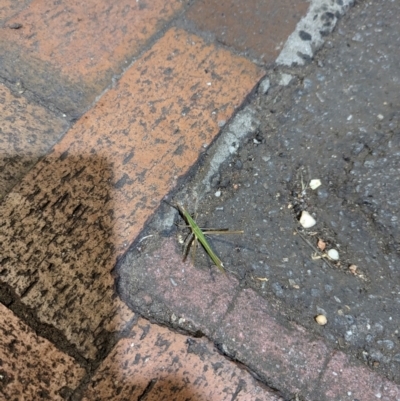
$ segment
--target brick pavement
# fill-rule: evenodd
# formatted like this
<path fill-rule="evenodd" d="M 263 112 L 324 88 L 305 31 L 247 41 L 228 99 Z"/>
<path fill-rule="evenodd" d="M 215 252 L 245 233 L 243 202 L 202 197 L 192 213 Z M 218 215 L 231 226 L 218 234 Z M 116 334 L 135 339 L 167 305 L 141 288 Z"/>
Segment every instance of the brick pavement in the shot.
<path fill-rule="evenodd" d="M 127 338 L 121 340 L 107 357 L 92 379 L 84 395 L 84 401 L 110 399 L 116 400 L 139 399 L 146 393 L 146 400 L 176 399 L 211 400 L 219 400 L 230 399 L 252 401 L 260 400 L 277 401 L 281 398 L 260 385 L 248 372 L 241 367 L 229 361 L 217 352 L 210 342 L 204 339 L 198 339 L 174 333 L 165 328 L 154 325 L 143 319 L 139 320 Z"/>
<path fill-rule="evenodd" d="M 0 103 L 1 111 L 0 166 L 1 228 L 0 285 L 2 316 L 0 395 L 5 399 L 29 400 L 47 398 L 125 399 L 127 393 L 145 399 L 279 400 L 280 396 L 253 379 L 249 372 L 218 354 L 209 341 L 182 336 L 138 318 L 116 294 L 112 270 L 157 208 L 161 200 L 190 169 L 255 88 L 308 8 L 308 2 L 301 0 L 280 2 L 253 0 L 247 4 L 234 0 L 218 2 L 209 0 L 185 1 L 121 1 L 111 5 L 106 0 L 79 2 L 33 0 L 18 2 L 3 1 L 0 8 Z M 214 302 L 226 305 L 220 294 L 235 286 L 234 282 L 221 282 L 221 293 L 214 287 Z M 212 319 L 240 319 L 235 312 L 215 308 L 222 314 Z M 333 366 L 344 366 L 343 355 L 325 361 Z M 293 376 L 287 390 L 293 392 L 302 388 Z M 312 363 L 306 370 L 311 382 L 316 376 Z M 266 381 L 278 388 L 270 373 L 264 371 Z M 198 301 L 197 307 L 206 312 L 211 306 Z M 374 377 L 380 389 L 387 384 Z M 330 383 L 326 370 L 327 374 L 317 377 Z M 308 354 L 304 351 L 304 365 L 308 362 Z"/>

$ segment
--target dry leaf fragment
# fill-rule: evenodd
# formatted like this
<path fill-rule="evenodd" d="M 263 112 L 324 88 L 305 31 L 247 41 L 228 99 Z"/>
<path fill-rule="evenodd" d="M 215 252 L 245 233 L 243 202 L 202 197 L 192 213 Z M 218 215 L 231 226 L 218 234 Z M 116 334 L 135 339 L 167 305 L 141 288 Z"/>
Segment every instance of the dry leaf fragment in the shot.
<path fill-rule="evenodd" d="M 311 256 L 312 260 L 316 260 L 323 259 L 321 258 L 325 256 L 323 254 L 322 256 L 317 253 L 313 253 Z"/>
<path fill-rule="evenodd" d="M 356 274 L 357 268 L 357 266 L 353 264 L 349 266 L 349 269 L 352 274 Z"/>
<path fill-rule="evenodd" d="M 326 243 L 321 239 L 318 239 L 317 247 L 322 251 L 324 251 L 326 247 Z"/>

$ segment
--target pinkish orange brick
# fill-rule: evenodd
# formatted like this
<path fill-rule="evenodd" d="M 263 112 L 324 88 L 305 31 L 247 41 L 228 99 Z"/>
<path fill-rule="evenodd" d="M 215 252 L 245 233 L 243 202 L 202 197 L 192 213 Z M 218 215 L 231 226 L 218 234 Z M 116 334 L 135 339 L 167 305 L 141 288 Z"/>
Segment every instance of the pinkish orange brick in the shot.
<path fill-rule="evenodd" d="M 85 357 L 94 358 L 99 349 L 107 333 L 123 328 L 134 316 L 115 295 L 112 271 L 118 257 L 124 253 L 157 208 L 162 198 L 175 186 L 177 178 L 185 174 L 216 135 L 221 124 L 230 118 L 262 76 L 263 71 L 247 60 L 205 43 L 198 37 L 181 30 L 171 29 L 124 74 L 117 86 L 105 94 L 94 108 L 85 114 L 54 148 L 53 152 L 35 166 L 21 183 L 15 187 L 0 206 L 0 212 L 5 223 L 0 228 L 2 280 L 12 286 L 25 304 L 35 308 L 40 321 L 53 325 L 63 332 Z"/>
<path fill-rule="evenodd" d="M 208 336 L 212 336 L 215 330 L 220 324 L 227 312 L 240 287 L 238 281 L 234 277 L 220 273 L 216 267 L 211 267 L 215 273 L 215 277 L 206 266 L 195 266 L 189 261 L 183 263 L 181 251 L 176 247 L 176 238 L 170 238 L 161 242 L 156 251 L 137 260 L 130 258 L 121 267 L 120 284 L 129 298 L 132 306 L 138 311 L 146 315 L 150 307 L 157 309 L 159 303 L 177 317 L 171 324 L 177 324 L 179 319 L 183 319 L 184 323 L 179 326 L 191 332 L 201 331 Z"/>
<path fill-rule="evenodd" d="M 350 358 L 342 352 L 335 352 L 326 367 L 318 386 L 315 390 L 314 394 L 321 395 L 321 399 L 332 400 L 343 400 L 347 398 L 353 400 L 357 399 L 364 401 L 400 401 L 400 386 L 382 377 L 359 363 L 351 362 Z"/>
<path fill-rule="evenodd" d="M 290 34 L 292 33 L 300 19 L 306 14 L 310 3 L 305 0 L 245 0 L 197 0 L 186 15 L 198 28 L 214 35 L 217 41 L 263 63 L 273 63 Z"/>
<path fill-rule="evenodd" d="M 128 338 L 120 340 L 93 377 L 84 396 L 83 400 L 88 401 L 139 399 L 145 392 L 147 401 L 172 400 L 220 401 L 225 400 L 250 401 L 254 400 L 277 401 L 282 400 L 257 382 L 247 371 L 242 369 L 218 353 L 209 341 L 204 338 L 200 339 L 188 337 L 170 331 L 166 328 L 155 325 L 140 319 Z"/>
<path fill-rule="evenodd" d="M 30 103 L 23 97 L 14 95 L 2 84 L 0 84 L 0 193 L 0 200 L 9 191 L 38 160 L 41 157 L 43 157 L 62 135 L 68 126 L 67 122 L 63 118 L 58 116 L 44 108 Z"/>
<path fill-rule="evenodd" d="M 219 342 L 223 339 L 226 346 L 235 350 L 235 357 L 251 369 L 254 369 L 271 383 L 274 387 L 279 388 L 286 393 L 306 393 L 314 388 L 314 384 L 319 378 L 332 352 L 332 348 L 320 339 L 306 336 L 303 329 L 291 324 L 285 326 L 278 321 L 277 316 L 279 312 L 271 308 L 266 300 L 251 289 L 244 289 L 239 295 L 230 311 L 224 318 L 213 336 L 214 340 Z M 279 368 L 279 375 L 275 372 Z M 285 377 L 284 383 L 280 380 Z"/>
<path fill-rule="evenodd" d="M 58 350 L 53 344 L 37 335 L 2 304 L 0 304 L 0 398 L 4 400 L 37 400 L 41 399 L 64 400 L 66 395 L 77 387 L 86 371 L 78 365 L 72 358 Z"/>
<path fill-rule="evenodd" d="M 156 33 L 164 27 L 182 8 L 185 3 L 180 0 L 164 1 L 160 0 L 150 1 L 139 1 L 123 0 L 111 3 L 107 0 L 65 1 L 49 2 L 45 0 L 33 0 L 28 7 L 7 21 L 7 25 L 0 29 L 0 53 L 2 76 L 12 81 L 22 77 L 27 88 L 33 91 L 40 97 L 54 104 L 64 112 L 80 115 L 89 105 L 111 82 L 112 75 L 121 73 Z M 20 29 L 8 29 L 13 24 L 21 25 Z"/>

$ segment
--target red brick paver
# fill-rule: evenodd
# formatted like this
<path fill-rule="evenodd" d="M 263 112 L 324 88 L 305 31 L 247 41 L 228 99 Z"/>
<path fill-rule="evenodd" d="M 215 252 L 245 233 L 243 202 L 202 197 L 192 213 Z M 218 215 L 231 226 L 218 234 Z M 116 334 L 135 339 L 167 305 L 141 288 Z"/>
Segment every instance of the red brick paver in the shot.
<path fill-rule="evenodd" d="M 7 19 L 11 18 L 20 11 L 22 10 L 29 4 L 30 0 L 24 0 L 16 2 L 17 1 L 11 0 L 2 0 L 0 7 L 0 24 L 3 24 Z"/>
<path fill-rule="evenodd" d="M 37 335 L 4 306 L 0 303 L 0 314 L 1 318 L 0 331 L 0 400 L 37 400 L 42 399 L 63 400 L 66 395 L 77 386 L 85 373 L 84 369 L 78 366 L 72 358 L 57 350 L 53 344 Z"/>
<path fill-rule="evenodd" d="M 102 364 L 91 381 L 84 397 L 85 401 L 118 400 L 136 400 L 145 394 L 146 401 L 175 400 L 217 401 L 221 400 L 266 401 L 279 401 L 281 398 L 266 390 L 245 370 L 227 360 L 214 349 L 210 342 L 203 338 L 197 339 L 174 333 L 165 328 L 153 324 L 141 319 L 133 328 L 130 337 L 120 341 Z"/>
<path fill-rule="evenodd" d="M 58 117 L 43 107 L 29 103 L 24 97 L 12 94 L 8 88 L 0 84 L 0 189 L 0 199 L 11 190 L 13 186 L 17 183 L 38 160 L 38 159 L 46 154 L 50 149 L 62 136 L 68 125 L 64 118 Z"/>
<path fill-rule="evenodd" d="M 181 10 L 185 2 L 178 0 L 163 1 L 155 0 L 150 2 L 125 0 L 110 3 L 106 0 L 64 1 L 50 2 L 43 0 L 33 0 L 27 8 L 16 14 L 13 7 L 6 8 L 9 17 L 4 27 L 0 29 L 0 64 L 3 73 L 8 80 L 13 81 L 22 77 L 25 86 L 47 101 L 55 105 L 66 113 L 80 115 L 109 84 L 113 75 L 121 73 L 149 40 L 155 34 Z M 19 29 L 11 29 L 12 26 L 20 26 Z"/>
<path fill-rule="evenodd" d="M 331 359 L 326 367 L 320 384 L 315 390 L 315 394 L 321 394 L 325 396 L 327 400 L 338 401 L 369 400 L 373 401 L 377 400 L 382 401 L 400 401 L 400 387 L 378 375 L 366 367 L 351 362 L 349 357 L 341 352 L 337 352 Z"/>
<path fill-rule="evenodd" d="M 200 29 L 215 35 L 216 40 L 260 62 L 269 64 L 274 62 L 287 38 L 293 31 L 297 23 L 309 8 L 309 2 L 302 0 L 248 0 L 244 2 L 240 0 L 198 0 L 187 13 L 188 18 Z"/>

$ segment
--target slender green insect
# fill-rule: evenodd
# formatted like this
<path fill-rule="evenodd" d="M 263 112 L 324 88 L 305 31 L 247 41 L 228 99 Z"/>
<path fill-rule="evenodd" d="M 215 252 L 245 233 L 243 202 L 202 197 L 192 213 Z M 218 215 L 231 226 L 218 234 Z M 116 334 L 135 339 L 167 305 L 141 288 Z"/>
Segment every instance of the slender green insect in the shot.
<path fill-rule="evenodd" d="M 181 205 L 177 204 L 176 207 L 180 213 L 189 226 L 192 232 L 188 245 L 194 240 L 196 246 L 196 242 L 199 241 L 211 259 L 221 272 L 225 273 L 224 265 L 218 256 L 214 252 L 206 239 L 205 235 L 210 234 L 242 234 L 244 231 L 236 231 L 205 229 L 204 231 L 200 228 L 187 210 Z M 186 258 L 188 252 L 184 252 L 184 261 Z"/>

